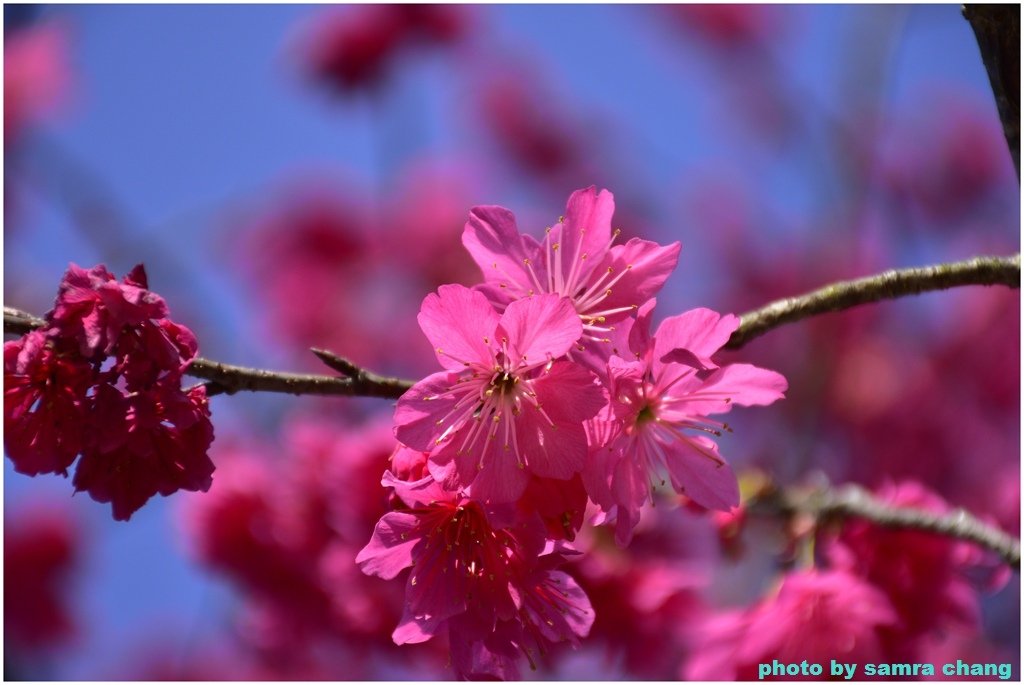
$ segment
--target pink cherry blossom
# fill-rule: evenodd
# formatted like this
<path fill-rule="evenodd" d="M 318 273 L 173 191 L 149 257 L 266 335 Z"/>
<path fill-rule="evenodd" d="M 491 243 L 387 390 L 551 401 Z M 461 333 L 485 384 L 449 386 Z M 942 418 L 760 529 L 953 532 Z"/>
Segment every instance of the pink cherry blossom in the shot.
<path fill-rule="evenodd" d="M 690 661 L 685 664 L 681 675 L 684 679 L 703 680 L 757 680 L 759 664 L 777 661 L 789 664 L 803 662 L 828 664 L 830 659 L 859 664 L 886 661 L 880 631 L 897 622 L 897 617 L 885 594 L 856 576 L 842 571 L 811 570 L 786 574 L 778 591 L 747 610 L 725 612 L 710 617 L 694 628 L 701 637 Z"/>
<path fill-rule="evenodd" d="M 594 374 L 569 361 L 558 361 L 579 337 L 582 326 L 568 299 L 554 294 L 540 294 L 511 303 L 500 317 L 483 294 L 461 286 L 447 285 L 425 298 L 418 320 L 445 370 L 422 379 L 399 400 L 395 414 L 396 435 L 402 443 L 417 450 L 434 451 L 430 459 L 434 475 L 448 483 L 471 487 L 475 500 L 514 501 L 523 493 L 530 475 L 567 480 L 584 468 L 588 445 L 582 422 L 594 416 L 605 401 Z"/>
<path fill-rule="evenodd" d="M 520 653 L 532 662 L 554 642 L 574 642 L 588 633 L 594 617 L 587 597 L 571 577 L 556 569 L 571 550 L 545 540 L 545 529 L 537 516 L 520 517 L 507 504 L 488 508 L 462 494 L 447 490 L 429 475 L 416 482 L 400 481 L 387 471 L 381 483 L 393 489 L 405 508 L 386 513 L 376 525 L 372 539 L 355 559 L 365 573 L 390 579 L 412 566 L 406 586 L 406 612 L 392 636 L 396 644 L 423 642 L 447 632 L 454 665 L 459 676 L 511 677 L 517 673 L 513 659 Z"/>
<path fill-rule="evenodd" d="M 635 237 L 620 245 L 612 244 L 620 231 L 612 231 L 613 195 L 607 190 L 598 191 L 593 187 L 574 192 L 569 198 L 565 217 L 546 231 L 541 243 L 528 236 L 519 234 L 513 214 L 503 207 L 483 206 L 474 208 L 463 232 L 463 243 L 484 274 L 485 283 L 479 287 L 497 307 L 503 308 L 516 299 L 542 293 L 556 293 L 570 299 L 583 324 L 583 333 L 575 352 L 588 351 L 605 361 L 611 353 L 610 334 L 615 328 L 613 324 L 626 318 L 655 295 L 675 268 L 680 250 L 678 241 L 665 247 Z"/>
<path fill-rule="evenodd" d="M 60 107 L 67 101 L 72 79 L 68 27 L 58 21 L 51 20 L 29 27 L 9 32 L 4 41 L 4 138 L 8 145 L 17 141 L 24 131 Z"/>
<path fill-rule="evenodd" d="M 738 318 L 699 308 L 664 320 L 652 339 L 647 332 L 654 301 L 644 306 L 628 337 L 636 358 L 630 361 L 614 355 L 608 363 L 610 404 L 587 426 L 593 450 L 584 475 L 589 495 L 606 513 L 615 515 L 618 543 L 628 544 L 632 530 L 661 473 L 667 472 L 673 487 L 707 508 L 725 511 L 740 503 L 737 481 L 711 437 L 728 430 L 728 426 L 707 416 L 727 412 L 735 405 L 767 405 L 784 396 L 787 381 L 778 373 L 745 364 L 718 366 L 712 357 L 725 343 L 738 325 Z"/>
<path fill-rule="evenodd" d="M 986 554 L 973 544 L 921 531 L 889 529 L 859 520 L 851 520 L 845 524 L 840 535 L 823 546 L 831 564 L 863 577 L 886 593 L 900 618 L 899 624 L 890 628 L 890 641 L 898 645 L 929 632 L 957 629 L 975 629 L 980 626 L 981 612 L 978 583 L 971 583 L 971 577 L 985 571 Z M 917 508 L 937 513 L 949 513 L 950 507 L 942 498 L 913 481 L 897 484 L 888 483 L 878 490 L 877 498 L 886 505 Z M 1008 569 L 1003 565 L 992 577 L 992 590 L 997 589 L 1007 581 Z"/>

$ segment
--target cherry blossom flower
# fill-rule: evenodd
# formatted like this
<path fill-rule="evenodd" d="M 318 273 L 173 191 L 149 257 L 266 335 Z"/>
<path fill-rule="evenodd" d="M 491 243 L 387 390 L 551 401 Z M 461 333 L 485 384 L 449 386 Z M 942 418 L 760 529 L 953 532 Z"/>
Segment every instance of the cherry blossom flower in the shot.
<path fill-rule="evenodd" d="M 710 438 L 730 429 L 726 425 L 707 416 L 727 412 L 734 406 L 767 405 L 782 397 L 787 385 L 781 374 L 745 364 L 718 365 L 711 357 L 725 344 L 740 322 L 732 315 L 722 316 L 708 309 L 697 309 L 663 320 L 652 339 L 648 332 L 654 301 L 644 306 L 629 333 L 629 343 L 637 359 L 630 361 L 614 355 L 608 363 L 610 404 L 587 426 L 593 452 L 583 476 L 592 500 L 616 519 L 616 538 L 625 546 L 639 517 L 639 510 L 649 498 L 659 474 L 667 472 L 673 487 L 709 509 L 727 510 L 740 503 L 737 479 Z"/>
<path fill-rule="evenodd" d="M 86 270 L 72 263 L 61 282 L 54 308 L 47 318 L 60 337 L 69 337 L 78 340 L 83 358 L 91 359 L 99 355 L 110 355 L 124 326 L 135 326 L 152 319 L 167 317 L 167 306 L 162 298 L 149 290 L 144 267 L 140 264 L 120 282 L 102 265 Z"/>
<path fill-rule="evenodd" d="M 53 310 L 48 313 L 43 327 L 5 345 L 5 448 L 17 470 L 32 475 L 50 472 L 64 474 L 80 453 L 73 482 L 77 491 L 87 491 L 96 501 L 112 503 L 115 520 L 126 520 L 154 494 L 168 495 L 180 489 L 208 490 L 214 468 L 206 453 L 214 437 L 204 386 L 183 390 L 180 378 L 199 350 L 196 338 L 189 329 L 168 319 L 165 300 L 149 290 L 144 268 L 140 263 L 120 282 L 102 265 L 86 270 L 72 264 L 64 275 Z"/>
<path fill-rule="evenodd" d="M 899 617 L 899 624 L 888 629 L 889 640 L 898 646 L 929 632 L 957 629 L 975 629 L 980 626 L 981 610 L 977 584 L 972 582 L 972 575 L 985 571 L 985 553 L 973 544 L 921 531 L 889 529 L 860 520 L 851 520 L 845 524 L 840 535 L 824 545 L 825 553 L 833 565 L 861 576 L 886 593 Z M 899 484 L 888 483 L 877 491 L 877 498 L 884 504 L 899 507 L 910 507 L 945 514 L 951 509 L 944 500 L 918 483 L 912 481 Z M 990 589 L 995 590 L 1005 584 L 1010 571 L 1001 564 L 995 573 L 984 573 L 991 578 Z"/>
<path fill-rule="evenodd" d="M 454 665 L 460 676 L 514 676 L 514 656 L 524 654 L 531 662 L 552 643 L 586 636 L 594 617 L 585 594 L 570 576 L 556 569 L 570 550 L 545 540 L 545 530 L 538 517 L 518 517 L 509 505 L 487 508 L 464 495 L 447 490 L 429 475 L 418 481 L 405 483 L 386 471 L 381 484 L 392 488 L 406 508 L 386 513 L 377 524 L 371 540 L 355 559 L 365 573 L 391 580 L 407 567 L 413 567 L 406 585 L 406 612 L 392 636 L 396 644 L 424 642 L 443 632 L 448 633 Z"/>
<path fill-rule="evenodd" d="M 582 326 L 569 300 L 554 294 L 540 294 L 511 303 L 500 317 L 483 294 L 461 286 L 447 284 L 424 300 L 418 320 L 445 370 L 426 377 L 403 395 L 395 411 L 396 434 L 400 442 L 414 449 L 433 452 L 430 463 L 436 478 L 472 488 L 475 500 L 514 501 L 523 493 L 530 475 L 566 480 L 582 470 L 588 449 L 582 422 L 594 416 L 605 401 L 594 374 L 569 361 L 558 361 L 580 336 Z"/>
<path fill-rule="evenodd" d="M 115 520 L 126 520 L 155 494 L 167 496 L 180 489 L 206 491 L 211 485 L 214 465 L 206 454 L 214 437 L 205 390 L 200 384 L 184 394 L 176 383 L 161 382 L 152 389 L 126 394 L 109 385 L 100 385 L 96 392 L 95 435 L 90 439 L 76 468 L 73 483 L 77 491 L 87 491 L 96 502 L 111 502 Z"/>
<path fill-rule="evenodd" d="M 712 616 L 695 629 L 702 636 L 692 659 L 685 664 L 681 675 L 684 679 L 703 680 L 758 680 L 758 665 L 776 660 L 789 664 L 811 663 L 828 664 L 830 659 L 859 664 L 886 661 L 879 630 L 898 621 L 896 614 L 884 593 L 855 575 L 842 571 L 807 570 L 786 575 L 776 593 L 744 611 L 730 611 Z"/>
<path fill-rule="evenodd" d="M 610 192 L 590 187 L 573 193 L 569 198 L 564 219 L 546 231 L 542 243 L 519 233 L 513 214 L 503 207 L 480 206 L 473 209 L 463 235 L 463 243 L 484 274 L 485 283 L 478 287 L 500 309 L 517 299 L 541 293 L 556 293 L 570 299 L 583 324 L 583 333 L 574 352 L 588 351 L 604 362 L 611 353 L 610 336 L 616 322 L 626 319 L 658 291 L 676 266 L 680 249 L 678 241 L 665 247 L 636 237 L 621 245 L 612 245 L 619 233 L 611 228 L 614 200 Z"/>
<path fill-rule="evenodd" d="M 58 342 L 42 331 L 33 331 L 20 339 L 4 343 L 4 449 L 17 471 L 32 476 L 44 473 L 58 473 L 64 475 L 82 449 L 87 431 L 90 404 L 86 394 L 95 381 L 95 373 L 91 364 L 81 359 L 76 346 L 69 351 L 58 351 Z"/>

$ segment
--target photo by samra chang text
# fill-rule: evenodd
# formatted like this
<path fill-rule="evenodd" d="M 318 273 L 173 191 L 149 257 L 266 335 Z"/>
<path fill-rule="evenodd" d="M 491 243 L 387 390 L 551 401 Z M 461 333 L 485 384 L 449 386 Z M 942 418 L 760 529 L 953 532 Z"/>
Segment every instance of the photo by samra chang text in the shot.
<path fill-rule="evenodd" d="M 870 663 L 864 664 L 848 663 L 832 660 L 827 666 L 829 675 L 833 678 L 841 677 L 847 680 L 873 676 L 892 677 L 956 677 L 979 676 L 1009 680 L 1013 673 L 1012 663 L 971 663 L 960 660 L 950 663 L 937 664 L 925 663 Z M 786 663 L 774 660 L 770 663 L 758 664 L 758 679 L 789 678 L 796 676 L 825 676 L 825 665 L 804 660 L 799 663 Z"/>

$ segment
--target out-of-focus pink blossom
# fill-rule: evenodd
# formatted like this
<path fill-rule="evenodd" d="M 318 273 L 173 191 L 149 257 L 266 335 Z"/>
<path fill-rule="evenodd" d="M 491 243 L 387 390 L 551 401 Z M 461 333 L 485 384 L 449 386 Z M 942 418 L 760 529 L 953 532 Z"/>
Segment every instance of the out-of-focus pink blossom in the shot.
<path fill-rule="evenodd" d="M 920 98 L 929 106 L 915 108 L 913 116 L 919 118 L 922 112 L 942 114 L 903 123 L 895 134 L 897 142 L 883 172 L 890 188 L 911 202 L 913 207 L 931 222 L 951 223 L 973 210 L 978 211 L 984 202 L 997 196 L 996 191 L 1005 190 L 1008 195 L 1015 186 L 1012 162 L 997 118 L 988 109 L 952 93 Z"/>
<path fill-rule="evenodd" d="M 506 67 L 496 66 L 487 70 L 486 77 L 477 91 L 482 121 L 495 141 L 514 164 L 529 173 L 541 175 L 548 178 L 563 177 L 584 165 L 584 143 L 579 134 L 579 126 L 556 107 L 552 98 L 538 92 L 537 81 Z M 544 112 L 544 116 L 538 116 L 538 112 Z"/>
<path fill-rule="evenodd" d="M 316 80 L 332 89 L 343 93 L 358 89 L 379 87 L 392 64 L 402 52 L 416 45 L 447 45 L 458 41 L 466 31 L 469 21 L 464 7 L 449 5 L 392 5 L 382 4 L 336 9 L 318 14 L 304 25 L 297 46 L 302 67 Z"/>
<path fill-rule="evenodd" d="M 778 30 L 782 27 L 781 16 L 782 8 L 768 5 L 742 5 L 720 4 L 710 5 L 692 4 L 680 5 L 672 4 L 656 8 L 662 15 L 666 15 L 679 26 L 710 45 L 723 49 L 741 51 L 745 49 L 762 48 L 771 41 L 777 40 Z"/>
<path fill-rule="evenodd" d="M 440 164 L 433 161 L 426 161 L 415 164 L 404 170 L 394 193 L 394 200 L 388 203 L 381 237 L 385 244 L 385 252 L 396 261 L 395 267 L 413 276 L 430 290 L 447 283 L 470 285 L 478 279 L 477 269 L 460 244 L 466 208 L 471 205 L 473 170 L 460 166 Z"/>
<path fill-rule="evenodd" d="M 608 528 L 584 528 L 577 541 L 583 554 L 573 558 L 569 569 L 590 598 L 595 614 L 595 622 L 586 644 L 592 651 L 592 657 L 607 669 L 620 664 L 624 679 L 677 679 L 680 665 L 690 652 L 693 642 L 690 628 L 701 620 L 708 610 L 701 595 L 710 580 L 714 562 L 718 561 L 713 532 L 706 517 L 696 515 L 684 508 L 654 508 L 644 511 L 644 518 L 628 550 L 615 546 Z"/>
<path fill-rule="evenodd" d="M 4 529 L 4 642 L 9 654 L 18 654 L 23 651 L 56 647 L 64 644 L 75 634 L 76 624 L 68 600 L 74 575 L 80 562 L 82 538 L 79 527 L 66 508 L 40 503 L 5 513 Z"/>
<path fill-rule="evenodd" d="M 842 532 L 826 549 L 832 565 L 860 576 L 886 593 L 899 619 L 884 631 L 887 641 L 893 643 L 893 650 L 907 647 L 911 640 L 925 634 L 955 628 L 976 628 L 980 622 L 980 605 L 978 591 L 968 576 L 972 569 L 984 563 L 985 554 L 973 544 L 930 533 L 903 529 L 889 529 L 860 520 L 850 520 L 844 526 Z M 939 514 L 949 513 L 949 505 L 917 482 L 884 485 L 875 495 L 886 505 L 921 509 Z M 1008 576 L 1004 572 L 996 582 L 1004 584 Z"/>
<path fill-rule="evenodd" d="M 725 612 L 711 617 L 693 629 L 700 637 L 691 659 L 684 665 L 681 675 L 684 679 L 705 680 L 755 680 L 759 678 L 758 665 L 777 660 L 785 664 L 799 664 L 805 660 L 809 663 L 829 664 L 831 659 L 858 664 L 886 662 L 880 630 L 897 622 L 897 615 L 884 593 L 855 575 L 842 571 L 810 570 L 787 574 L 777 591 L 747 610 Z"/>
<path fill-rule="evenodd" d="M 68 29 L 62 23 L 50 21 L 29 27 L 4 35 L 4 139 L 9 146 L 18 139 L 25 130 L 60 107 L 67 99 L 71 78 Z"/>

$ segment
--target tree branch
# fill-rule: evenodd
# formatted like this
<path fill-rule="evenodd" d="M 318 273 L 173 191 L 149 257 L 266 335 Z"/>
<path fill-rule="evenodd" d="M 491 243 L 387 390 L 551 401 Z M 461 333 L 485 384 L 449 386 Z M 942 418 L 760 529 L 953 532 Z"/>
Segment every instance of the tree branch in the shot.
<path fill-rule="evenodd" d="M 1020 288 L 1020 254 L 1002 257 L 979 257 L 957 262 L 887 271 L 877 275 L 832 284 L 800 296 L 781 299 L 755 310 L 744 313 L 740 318 L 740 327 L 735 331 L 726 345 L 726 349 L 738 349 L 753 339 L 779 326 L 823 313 L 839 311 L 872 302 L 967 285 L 1004 285 L 1011 288 Z"/>
<path fill-rule="evenodd" d="M 997 553 L 1014 568 L 1020 567 L 1020 541 L 981 521 L 962 509 L 946 516 L 915 509 L 893 507 L 880 503 L 860 486 L 848 485 L 837 489 L 823 488 L 794 491 L 769 490 L 748 501 L 747 508 L 754 515 L 788 516 L 806 514 L 818 519 L 859 517 L 887 527 L 919 529 L 973 542 Z M 187 371 L 188 375 L 206 380 L 209 394 L 254 391 L 337 396 L 365 396 L 397 399 L 412 385 L 411 381 L 379 376 L 325 350 L 313 350 L 316 355 L 328 365 L 346 374 L 347 378 L 279 372 L 236 366 L 200 358 L 194 360 Z M 45 325 L 45 321 L 20 310 L 4 307 L 4 333 L 24 334 Z M 778 320 L 764 331 L 786 322 Z M 1019 257 L 1016 257 L 1017 277 L 1019 282 Z M 785 319 L 794 320 L 811 314 Z"/>
<path fill-rule="evenodd" d="M 1020 4 L 990 5 L 963 5 L 963 13 L 973 29 L 990 82 L 1005 136 L 1018 178 L 1020 180 L 1020 47 L 1021 43 L 1020 24 Z"/>
<path fill-rule="evenodd" d="M 861 304 L 965 285 L 1003 285 L 1013 288 L 1020 288 L 1020 254 L 1004 257 L 977 257 L 959 262 L 889 271 L 873 276 L 835 283 L 801 296 L 782 299 L 742 315 L 740 325 L 726 345 L 726 349 L 738 349 L 751 340 L 781 325 L 824 313 L 844 310 Z M 256 391 L 337 396 L 364 396 L 396 399 L 413 385 L 411 381 L 374 374 L 330 352 L 313 348 L 313 352 L 328 366 L 344 374 L 347 378 L 310 374 L 297 374 L 242 367 L 196 357 L 186 374 L 214 383 L 209 388 L 210 394 Z M 4 333 L 23 334 L 45 324 L 43 320 L 20 310 L 4 307 Z"/>
<path fill-rule="evenodd" d="M 747 501 L 747 510 L 753 515 L 782 516 L 807 515 L 819 521 L 830 519 L 860 518 L 884 527 L 912 529 L 934 533 L 974 543 L 996 553 L 1014 569 L 1020 569 L 1020 541 L 997 528 L 983 522 L 965 510 L 959 509 L 947 514 L 938 514 L 915 508 L 890 506 L 879 501 L 869 492 L 860 486 L 849 484 L 836 488 L 820 487 L 785 490 L 772 489 Z"/>

